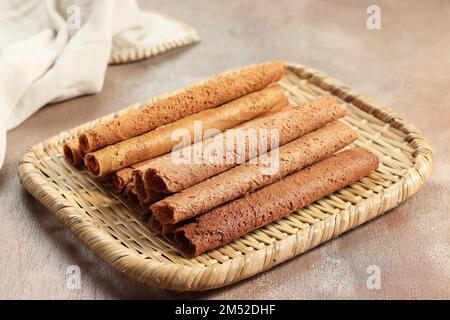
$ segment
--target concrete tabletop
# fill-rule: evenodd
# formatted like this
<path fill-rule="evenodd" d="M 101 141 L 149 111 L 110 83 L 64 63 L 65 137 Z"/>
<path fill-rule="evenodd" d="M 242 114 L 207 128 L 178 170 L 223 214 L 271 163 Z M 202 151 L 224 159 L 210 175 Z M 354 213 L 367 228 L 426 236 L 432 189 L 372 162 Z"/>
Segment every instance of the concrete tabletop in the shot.
<path fill-rule="evenodd" d="M 172 51 L 141 62 L 108 67 L 103 92 L 44 107 L 19 127 L 9 132 L 6 162 L 0 173 L 0 210 L 2 221 L 0 225 L 0 298 L 90 298 L 99 299 L 122 298 L 284 299 L 323 298 L 450 298 L 450 36 L 450 3 L 446 1 L 310 1 L 287 0 L 281 1 L 194 1 L 140 1 L 141 7 L 171 15 L 194 26 L 202 38 L 200 43 Z M 17 166 L 27 147 L 59 132 L 118 110 L 127 105 L 186 85 L 211 75 L 228 69 L 273 59 L 292 61 L 320 69 L 358 90 L 390 106 L 424 133 L 434 148 L 437 158 L 435 169 L 426 185 L 413 197 L 387 214 L 319 247 L 266 272 L 228 287 L 199 293 L 179 293 L 159 290 L 138 283 L 120 274 L 101 261 L 81 244 L 69 230 L 22 188 L 17 173 Z M 381 30 L 369 30 L 365 22 L 369 16 L 365 9 L 373 3 L 381 8 Z M 71 289 L 67 285 L 67 269 L 73 265 L 80 267 L 81 289 Z M 381 273 L 380 289 L 370 290 L 366 284 L 371 265 Z"/>

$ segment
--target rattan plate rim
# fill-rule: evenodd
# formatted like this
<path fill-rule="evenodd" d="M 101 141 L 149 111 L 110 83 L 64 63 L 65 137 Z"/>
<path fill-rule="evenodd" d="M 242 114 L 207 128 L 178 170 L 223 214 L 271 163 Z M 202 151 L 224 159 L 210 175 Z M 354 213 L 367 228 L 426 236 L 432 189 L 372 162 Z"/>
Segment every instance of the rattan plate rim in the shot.
<path fill-rule="evenodd" d="M 223 263 L 209 266 L 196 267 L 178 264 L 162 262 L 143 258 L 116 242 L 91 221 L 83 216 L 83 210 L 75 207 L 52 187 L 34 164 L 38 159 L 36 153 L 44 149 L 46 145 L 66 138 L 97 122 L 114 117 L 115 113 L 61 133 L 29 148 L 19 165 L 18 172 L 23 185 L 34 197 L 53 213 L 91 250 L 100 258 L 120 272 L 138 281 L 158 288 L 185 291 L 205 290 L 229 285 L 269 269 L 339 235 L 352 229 L 386 212 L 412 196 L 424 183 L 432 170 L 434 159 L 432 148 L 420 131 L 396 114 L 391 109 L 376 102 L 371 98 L 359 94 L 349 87 L 317 70 L 294 63 L 286 63 L 287 67 L 298 76 L 311 82 L 406 134 L 410 145 L 415 149 L 415 165 L 409 169 L 406 175 L 379 193 L 375 194 L 308 227 L 249 254 L 242 254 Z M 136 104 L 129 108 L 137 108 Z"/>
<path fill-rule="evenodd" d="M 192 26 L 167 15 L 155 12 L 151 13 L 161 16 L 180 25 L 186 33 L 184 36 L 164 42 L 155 46 L 148 46 L 136 48 L 130 48 L 116 52 L 112 52 L 108 63 L 112 65 L 139 61 L 145 59 L 161 54 L 169 50 L 193 44 L 200 41 L 200 37 L 197 32 Z"/>

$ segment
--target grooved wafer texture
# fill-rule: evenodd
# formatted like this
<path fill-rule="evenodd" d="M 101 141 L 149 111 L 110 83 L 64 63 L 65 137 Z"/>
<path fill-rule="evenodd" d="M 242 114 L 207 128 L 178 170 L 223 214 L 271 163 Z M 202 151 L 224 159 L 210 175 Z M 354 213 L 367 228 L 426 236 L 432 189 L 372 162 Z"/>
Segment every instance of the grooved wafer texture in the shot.
<path fill-rule="evenodd" d="M 162 125 L 170 123 L 195 113 L 215 107 L 255 91 L 260 90 L 281 79 L 285 72 L 284 66 L 281 62 L 273 61 L 245 68 L 233 73 L 219 76 L 202 84 L 187 89 L 170 97 L 145 105 L 141 108 L 123 115 L 85 131 L 79 137 L 82 149 L 87 153 L 148 132 Z"/>
<path fill-rule="evenodd" d="M 268 153 L 267 161 L 259 161 L 255 163 L 247 162 L 172 195 L 156 203 L 151 207 L 151 211 L 161 223 L 172 224 L 194 217 L 211 209 L 271 183 L 302 168 L 312 164 L 323 158 L 331 155 L 357 139 L 356 133 L 348 126 L 336 122 L 297 139 L 280 147 Z"/>
<path fill-rule="evenodd" d="M 311 166 L 294 173 L 243 197 L 216 208 L 198 217 L 194 221 L 175 230 L 174 237 L 177 244 L 185 251 L 195 256 L 230 242 L 249 232 L 281 218 L 288 214 L 354 182 L 367 175 L 378 167 L 379 159 L 368 150 L 358 147 L 338 153 Z"/>
<path fill-rule="evenodd" d="M 78 140 L 74 139 L 67 141 L 63 146 L 63 151 L 65 159 L 68 163 L 77 168 L 81 168 L 83 166 L 84 162 L 84 153 L 80 147 Z"/>
<path fill-rule="evenodd" d="M 279 108 L 288 104 L 288 100 L 280 86 L 274 85 L 259 91 L 254 92 L 225 104 L 219 107 L 202 111 L 158 128 L 146 133 L 123 141 L 88 154 L 85 157 L 85 164 L 88 170 L 95 176 L 101 176 L 127 167 L 169 152 L 174 148 L 185 146 L 202 139 L 204 133 L 216 133 L 235 126 L 264 114 L 275 107 Z"/>
<path fill-rule="evenodd" d="M 271 149 L 275 132 L 279 139 L 280 146 L 332 122 L 345 115 L 345 108 L 337 103 L 333 97 L 326 95 L 315 100 L 292 108 L 274 115 L 251 121 L 239 127 L 233 131 L 228 130 L 214 137 L 180 149 L 156 159 L 144 167 L 144 183 L 150 188 L 162 193 L 171 193 L 183 190 L 208 178 L 227 170 L 252 158 L 251 155 L 256 156 Z M 200 152 L 200 158 L 196 160 L 195 156 L 198 150 L 213 150 L 218 144 L 227 150 L 221 154 L 221 158 L 210 161 L 208 152 Z M 240 143 L 237 139 L 233 140 L 228 137 L 230 132 L 236 132 L 245 137 L 247 133 L 257 133 L 253 140 L 249 138 Z M 180 161 L 185 155 L 192 156 L 192 160 Z M 259 136 L 259 132 L 267 132 L 267 136 Z M 225 148 L 223 145 L 222 141 L 226 141 Z M 231 141 L 231 146 L 227 145 Z"/>

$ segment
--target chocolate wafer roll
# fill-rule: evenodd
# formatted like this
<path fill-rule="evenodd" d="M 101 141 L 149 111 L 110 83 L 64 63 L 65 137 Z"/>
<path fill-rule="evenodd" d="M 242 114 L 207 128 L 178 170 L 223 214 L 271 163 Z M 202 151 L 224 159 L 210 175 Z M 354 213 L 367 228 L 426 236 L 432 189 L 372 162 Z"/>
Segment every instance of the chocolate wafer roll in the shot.
<path fill-rule="evenodd" d="M 156 203 L 151 206 L 152 212 L 161 223 L 172 224 L 194 217 L 211 209 L 271 183 L 302 168 L 312 164 L 336 152 L 357 139 L 356 133 L 348 126 L 336 122 L 297 139 L 268 154 L 267 161 L 260 161 L 256 163 L 245 163 L 208 179 L 182 191 L 174 194 Z"/>
<path fill-rule="evenodd" d="M 248 67 L 239 71 L 222 75 L 199 85 L 184 90 L 172 96 L 143 106 L 139 109 L 125 114 L 107 122 L 85 131 L 80 136 L 80 143 L 83 150 L 88 153 L 150 131 L 162 125 L 178 120 L 195 113 L 221 105 L 227 102 L 264 88 L 270 84 L 281 79 L 285 72 L 284 65 L 280 62 L 275 61 Z"/>
<path fill-rule="evenodd" d="M 116 193 L 121 193 L 131 181 L 133 178 L 133 170 L 135 170 L 131 167 L 129 167 L 118 171 L 113 174 L 112 179 L 112 184 L 113 188 Z"/>
<path fill-rule="evenodd" d="M 145 188 L 145 185 L 143 180 L 142 171 L 139 169 L 133 171 L 133 180 L 135 181 L 137 193 L 140 198 L 145 199 L 147 198 L 147 191 Z M 151 190 L 148 190 L 149 192 L 149 196 Z"/>
<path fill-rule="evenodd" d="M 184 225 L 184 223 L 170 224 L 163 224 L 152 215 L 147 222 L 147 224 L 151 230 L 159 235 L 166 236 L 170 236 L 172 235 L 174 230 Z"/>
<path fill-rule="evenodd" d="M 161 193 L 172 193 L 181 191 L 208 178 L 225 171 L 271 149 L 274 135 L 278 136 L 280 146 L 330 123 L 345 115 L 345 108 L 337 104 L 333 97 L 328 95 L 268 117 L 251 121 L 241 126 L 233 132 L 240 132 L 244 136 L 248 133 L 256 132 L 257 136 L 250 140 L 251 134 L 244 142 L 237 140 L 233 141 L 229 137 L 230 130 L 211 138 L 172 152 L 152 161 L 140 170 L 145 170 L 144 177 L 144 182 L 150 188 Z M 184 155 L 195 155 L 197 150 L 205 150 L 214 149 L 217 142 L 222 140 L 227 144 L 231 141 L 231 146 L 226 146 L 227 152 L 223 152 L 220 159 L 216 159 L 213 163 L 208 159 L 208 152 L 203 158 L 185 161 L 183 159 Z M 266 136 L 259 136 L 260 132 L 267 132 Z"/>
<path fill-rule="evenodd" d="M 147 193 L 143 197 L 137 190 L 137 186 L 136 189 L 136 194 L 139 202 L 142 208 L 146 209 L 151 211 L 151 205 L 161 200 L 165 197 L 165 195 L 154 191 Z"/>
<path fill-rule="evenodd" d="M 125 193 L 128 198 L 128 199 L 133 206 L 133 211 L 140 215 L 145 215 L 151 213 L 149 206 L 147 207 L 143 207 L 139 202 L 135 186 L 133 181 L 132 181 L 126 186 L 125 191 Z"/>
<path fill-rule="evenodd" d="M 115 192 L 120 193 L 124 190 L 128 183 L 130 183 L 133 179 L 133 171 L 148 164 L 150 162 L 148 161 L 145 161 L 138 163 L 126 168 L 120 170 L 112 174 L 112 185 Z"/>
<path fill-rule="evenodd" d="M 159 235 L 163 234 L 162 233 L 162 225 L 152 214 L 147 221 L 147 226 L 155 233 Z"/>
<path fill-rule="evenodd" d="M 281 218 L 296 210 L 305 206 L 354 182 L 367 175 L 378 167 L 378 158 L 368 150 L 357 147 L 339 153 L 302 170 L 296 172 L 245 196 L 216 208 L 196 218 L 194 222 L 188 223 L 175 230 L 174 237 L 177 244 L 185 251 L 196 256 L 234 240 L 249 232 Z"/>
<path fill-rule="evenodd" d="M 84 153 L 80 147 L 79 143 L 77 139 L 73 139 L 71 140 L 66 142 L 63 146 L 63 151 L 65 159 L 65 160 L 73 166 L 77 168 L 81 168 L 83 166 L 84 162 Z"/>
<path fill-rule="evenodd" d="M 219 131 L 230 128 L 257 117 L 261 115 L 275 107 L 279 108 L 288 104 L 288 100 L 280 86 L 275 85 L 259 91 L 252 93 L 216 108 L 203 111 L 163 126 L 144 134 L 106 147 L 100 150 L 85 155 L 85 163 L 88 170 L 97 177 L 122 169 L 136 163 L 144 161 L 169 152 L 174 148 L 179 148 L 185 145 L 202 139 L 204 132 L 214 130 Z M 177 134 L 177 129 L 180 137 L 173 138 Z M 182 141 L 178 141 L 181 136 Z"/>
<path fill-rule="evenodd" d="M 162 194 L 150 189 L 146 189 L 142 179 L 141 170 L 136 168 L 133 172 L 133 180 L 135 185 L 137 196 L 141 205 L 145 207 L 149 207 L 153 204 L 159 201 L 164 198 L 167 194 Z"/>

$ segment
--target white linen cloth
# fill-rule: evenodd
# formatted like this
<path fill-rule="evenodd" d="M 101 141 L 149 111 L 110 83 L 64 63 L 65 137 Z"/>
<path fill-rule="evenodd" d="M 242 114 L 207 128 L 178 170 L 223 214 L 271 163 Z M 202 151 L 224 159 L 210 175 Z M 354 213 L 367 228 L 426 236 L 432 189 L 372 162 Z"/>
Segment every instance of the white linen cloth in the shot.
<path fill-rule="evenodd" d="M 173 47 L 197 41 L 197 36 L 194 30 L 183 24 L 161 15 L 140 10 L 134 0 L 1 0 L 0 4 L 0 168 L 2 167 L 6 148 L 6 131 L 17 126 L 41 107 L 49 103 L 56 102 L 82 95 L 96 93 L 102 89 L 106 69 L 109 61 L 116 62 L 141 59 Z"/>

